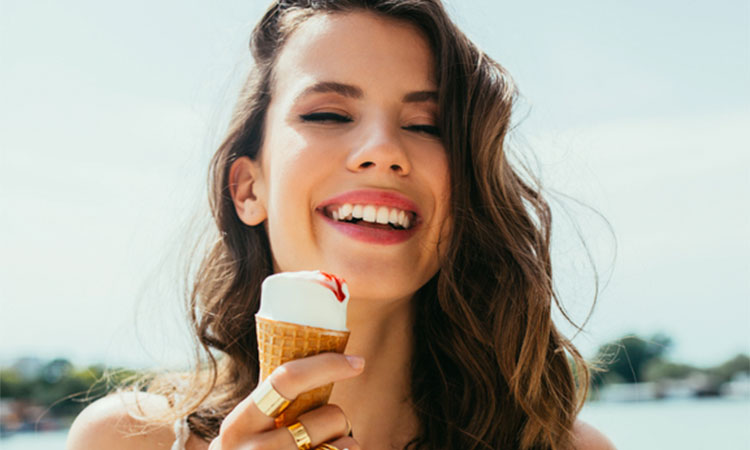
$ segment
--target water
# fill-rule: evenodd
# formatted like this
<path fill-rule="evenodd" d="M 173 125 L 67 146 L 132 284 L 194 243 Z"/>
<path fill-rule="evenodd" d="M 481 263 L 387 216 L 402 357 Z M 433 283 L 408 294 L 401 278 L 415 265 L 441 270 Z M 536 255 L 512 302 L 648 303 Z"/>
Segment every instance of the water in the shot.
<path fill-rule="evenodd" d="M 707 399 L 703 400 L 676 400 L 630 403 L 588 403 L 581 413 L 581 418 L 606 434 L 620 450 L 667 450 L 671 449 L 690 450 L 750 450 L 750 400 Z M 32 450 L 63 449 L 67 431 L 50 432 L 17 434 L 0 440 L 0 450 Z"/>
<path fill-rule="evenodd" d="M 67 434 L 67 430 L 50 431 L 35 433 L 20 433 L 12 435 L 8 437 L 0 438 L 0 449 L 5 450 L 43 450 L 64 449 Z"/>
<path fill-rule="evenodd" d="M 622 403 L 605 403 L 591 402 L 584 406 L 579 418 L 594 426 L 608 436 L 619 450 L 646 449 L 713 450 L 719 449 L 750 450 L 750 399 L 739 400 L 721 399 L 685 399 L 644 402 Z"/>

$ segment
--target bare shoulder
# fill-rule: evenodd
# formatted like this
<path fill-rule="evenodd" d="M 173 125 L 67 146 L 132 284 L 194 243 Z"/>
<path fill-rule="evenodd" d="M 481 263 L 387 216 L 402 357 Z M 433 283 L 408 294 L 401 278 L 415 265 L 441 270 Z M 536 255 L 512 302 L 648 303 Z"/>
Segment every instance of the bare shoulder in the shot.
<path fill-rule="evenodd" d="M 140 407 L 144 411 L 152 413 L 164 410 L 168 407 L 166 400 L 162 396 L 140 393 L 116 393 L 98 400 L 87 406 L 75 420 L 68 435 L 66 446 L 67 450 L 102 448 L 114 450 L 149 449 L 169 449 L 175 437 L 172 427 L 167 425 L 149 426 L 142 420 L 132 414 L 136 406 Z"/>
<path fill-rule="evenodd" d="M 573 430 L 575 437 L 575 450 L 616 450 L 616 448 L 612 442 L 603 434 L 598 430 L 589 424 L 580 420 L 576 420 Z"/>

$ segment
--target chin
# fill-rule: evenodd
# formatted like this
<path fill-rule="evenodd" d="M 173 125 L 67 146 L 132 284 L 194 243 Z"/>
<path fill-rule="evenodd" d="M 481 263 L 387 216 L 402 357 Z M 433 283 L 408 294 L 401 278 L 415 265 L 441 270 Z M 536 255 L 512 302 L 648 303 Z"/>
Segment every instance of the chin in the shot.
<path fill-rule="evenodd" d="M 385 270 L 365 264 L 360 264 L 353 266 L 349 266 L 334 273 L 344 278 L 349 288 L 350 294 L 353 299 L 387 303 L 412 297 L 434 274 L 426 275 L 416 274 L 414 270 L 410 270 L 406 267 L 391 267 Z"/>
<path fill-rule="evenodd" d="M 400 286 L 389 286 L 385 288 L 379 287 L 373 288 L 372 284 L 364 285 L 355 282 L 348 283 L 351 297 L 357 301 L 376 302 L 380 304 L 384 304 L 411 298 L 419 288 L 404 287 L 399 289 Z"/>

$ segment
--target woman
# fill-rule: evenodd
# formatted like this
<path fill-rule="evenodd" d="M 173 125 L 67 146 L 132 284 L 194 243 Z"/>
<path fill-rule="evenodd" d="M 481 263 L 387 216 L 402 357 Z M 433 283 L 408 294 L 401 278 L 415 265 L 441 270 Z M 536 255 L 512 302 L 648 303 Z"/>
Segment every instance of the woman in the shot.
<path fill-rule="evenodd" d="M 116 395 L 95 402 L 75 420 L 67 448 L 185 448 L 190 449 L 299 448 L 374 449 L 407 448 L 600 449 L 613 448 L 601 434 L 575 419 L 588 383 L 585 365 L 574 347 L 557 332 L 549 317 L 553 298 L 549 252 L 549 210 L 538 189 L 520 177 L 502 151 L 516 91 L 504 69 L 479 51 L 449 20 L 439 0 L 298 0 L 273 3 L 252 34 L 251 47 L 256 63 L 241 96 L 227 136 L 212 160 L 211 206 L 220 236 L 202 261 L 190 299 L 194 331 L 209 361 L 189 376 L 160 376 L 149 384 L 150 395 Z M 286 363 L 259 386 L 254 318 L 262 279 L 274 272 L 322 269 L 346 278 L 351 294 L 347 323 L 351 334 L 345 355 L 325 354 Z M 266 398 L 293 398 L 311 388 L 336 381 L 330 404 L 302 415 L 298 427 L 274 429 L 273 416 L 279 411 L 264 404 Z M 404 212 L 410 223 L 377 224 L 373 217 L 338 217 L 344 205 L 386 207 Z M 577 361 L 581 391 L 578 395 L 566 351 Z"/>

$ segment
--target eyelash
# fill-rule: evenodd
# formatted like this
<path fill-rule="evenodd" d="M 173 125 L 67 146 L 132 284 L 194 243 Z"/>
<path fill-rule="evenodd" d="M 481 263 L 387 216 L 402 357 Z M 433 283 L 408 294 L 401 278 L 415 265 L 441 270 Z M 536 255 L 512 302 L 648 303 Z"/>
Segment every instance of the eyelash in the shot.
<path fill-rule="evenodd" d="M 347 116 L 330 112 L 321 112 L 317 113 L 311 113 L 298 116 L 304 121 L 313 122 L 322 122 L 349 123 L 353 121 L 353 119 Z M 428 134 L 435 137 L 440 137 L 439 127 L 431 125 L 412 125 L 410 126 L 402 127 L 402 129 Z"/>
<path fill-rule="evenodd" d="M 318 113 L 312 113 L 308 114 L 300 115 L 300 118 L 305 121 L 316 122 L 328 122 L 347 123 L 352 122 L 351 118 L 340 114 L 329 112 L 320 112 Z"/>

